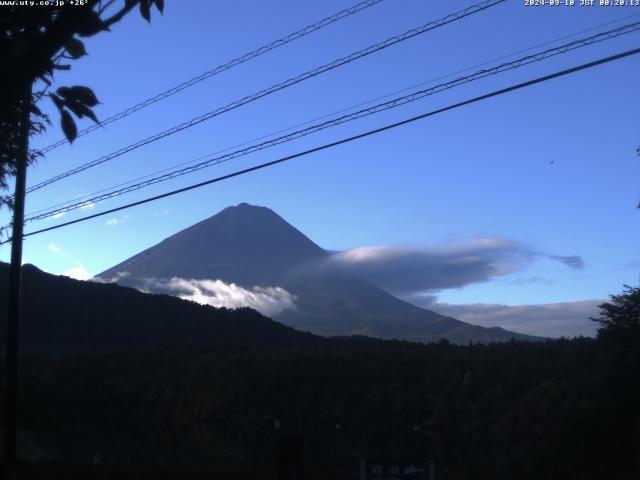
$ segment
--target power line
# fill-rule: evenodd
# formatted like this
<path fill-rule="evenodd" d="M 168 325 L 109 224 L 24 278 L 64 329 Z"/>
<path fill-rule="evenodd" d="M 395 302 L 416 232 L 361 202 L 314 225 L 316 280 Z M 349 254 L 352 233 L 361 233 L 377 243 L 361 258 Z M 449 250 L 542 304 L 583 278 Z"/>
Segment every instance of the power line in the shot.
<path fill-rule="evenodd" d="M 537 84 L 553 79 L 591 68 L 640 53 L 640 47 L 616 54 L 540 77 L 504 88 L 413 117 L 336 141 L 251 167 L 205 181 L 158 195 L 134 202 L 102 212 L 24 234 L 23 237 L 31 236 L 89 220 L 112 213 L 161 199 L 216 183 L 275 165 L 367 137 L 408 124 L 442 113 Z M 11 238 L 0 243 L 0 245 L 10 242 Z"/>
<path fill-rule="evenodd" d="M 227 70 L 237 66 L 273 50 L 290 43 L 327 26 L 379 3 L 384 0 L 366 0 L 305 27 L 297 31 L 225 63 L 188 80 L 172 88 L 138 103 L 103 120 L 98 124 L 94 124 L 79 131 L 76 138 L 78 138 L 132 114 L 150 105 L 165 99 L 181 91 Z M 39 151 L 43 154 L 69 142 L 66 138 L 55 142 Z"/>
<path fill-rule="evenodd" d="M 632 18 L 640 16 L 640 12 L 603 23 L 546 41 L 478 64 L 407 87 L 374 98 L 306 121 L 289 127 L 277 130 L 253 139 L 218 150 L 209 154 L 203 155 L 191 160 L 145 174 L 98 190 L 91 193 L 79 195 L 74 198 L 30 212 L 27 216 L 31 217 L 49 210 L 66 206 L 73 203 L 83 203 L 88 204 L 90 198 L 109 191 L 185 166 L 193 164 L 209 157 L 257 142 L 285 132 L 290 131 L 317 121 L 326 119 L 338 114 L 346 112 L 398 94 L 407 92 L 413 89 L 434 83 L 472 70 L 476 68 L 483 67 L 499 61 L 555 43 L 561 40 L 566 39 Z"/>
<path fill-rule="evenodd" d="M 464 18 L 506 1 L 507 0 L 485 0 L 485 1 L 408 31 L 319 67 L 277 84 L 212 111 L 199 116 L 164 131 L 151 136 L 92 161 L 51 178 L 28 188 L 27 193 L 40 189 L 50 184 L 111 160 L 136 149 L 203 122 L 256 100 L 352 62 L 406 40 Z"/>
<path fill-rule="evenodd" d="M 547 59 L 554 56 L 640 30 L 640 21 L 608 31 L 600 33 L 508 62 L 499 65 L 491 68 L 478 71 L 470 75 L 462 77 L 422 90 L 345 115 L 325 121 L 291 133 L 226 154 L 137 183 L 96 196 L 84 199 L 62 207 L 55 208 L 27 217 L 24 221 L 33 221 L 49 218 L 128 193 L 162 182 L 166 181 L 243 156 L 315 133 L 325 129 L 398 107 L 464 84 Z"/>

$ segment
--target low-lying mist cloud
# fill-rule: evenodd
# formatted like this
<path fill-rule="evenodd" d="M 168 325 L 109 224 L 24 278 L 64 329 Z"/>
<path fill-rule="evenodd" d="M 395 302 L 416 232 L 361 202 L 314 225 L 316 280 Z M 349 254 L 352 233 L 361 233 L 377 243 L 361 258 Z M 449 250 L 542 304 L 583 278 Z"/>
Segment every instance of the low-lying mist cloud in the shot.
<path fill-rule="evenodd" d="M 295 296 L 280 287 L 259 287 L 245 288 L 233 283 L 226 283 L 220 280 L 203 280 L 185 279 L 176 277 L 169 280 L 160 280 L 146 279 L 141 290 L 146 291 L 166 293 L 187 300 L 219 308 L 223 307 L 230 308 L 250 307 L 267 316 L 276 315 L 287 309 L 295 309 Z"/>
<path fill-rule="evenodd" d="M 599 325 L 589 317 L 597 317 L 599 312 L 598 305 L 602 304 L 604 300 L 592 300 L 531 305 L 473 304 L 454 305 L 435 301 L 434 297 L 425 297 L 425 301 L 420 305 L 444 315 L 450 316 L 469 323 L 489 327 L 499 326 L 505 329 L 527 334 L 555 338 L 581 336 L 594 336 Z"/>
<path fill-rule="evenodd" d="M 65 271 L 60 275 L 65 276 L 78 280 L 94 280 L 94 276 L 89 272 L 85 268 L 81 263 L 80 265 Z"/>

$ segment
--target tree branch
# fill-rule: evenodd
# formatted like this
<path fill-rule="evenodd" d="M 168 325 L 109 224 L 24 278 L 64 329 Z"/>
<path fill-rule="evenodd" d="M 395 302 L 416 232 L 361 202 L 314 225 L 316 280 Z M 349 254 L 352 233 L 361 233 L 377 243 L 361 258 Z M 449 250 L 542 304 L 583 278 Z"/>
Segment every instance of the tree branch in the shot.
<path fill-rule="evenodd" d="M 108 18 L 103 20 L 106 26 L 108 27 L 119 21 L 136 6 L 139 4 L 139 0 L 137 0 L 130 3 L 125 1 L 125 7 L 120 10 L 119 12 Z"/>

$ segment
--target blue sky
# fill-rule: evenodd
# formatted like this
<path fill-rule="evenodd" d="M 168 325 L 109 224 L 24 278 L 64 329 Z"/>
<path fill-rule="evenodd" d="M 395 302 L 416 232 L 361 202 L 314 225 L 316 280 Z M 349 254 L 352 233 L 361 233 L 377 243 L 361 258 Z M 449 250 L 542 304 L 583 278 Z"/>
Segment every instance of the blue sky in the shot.
<path fill-rule="evenodd" d="M 25 243 L 24 260 L 56 274 L 81 266 L 94 275 L 229 205 L 246 202 L 270 207 L 323 247 L 332 250 L 348 250 L 371 246 L 430 250 L 473 243 L 478 238 L 502 239 L 518 245 L 531 255 L 509 270 L 472 283 L 427 292 L 444 306 L 478 304 L 505 305 L 554 305 L 601 300 L 628 284 L 637 285 L 640 266 L 639 240 L 640 160 L 634 151 L 640 144 L 638 79 L 640 57 L 633 57 L 424 120 L 420 122 L 266 170 L 99 219 L 29 238 Z M 545 42 L 626 17 L 633 17 L 577 36 L 573 39 L 640 19 L 640 7 L 525 7 L 523 1 L 511 1 L 302 83 L 27 196 L 27 213 L 210 153 Z M 86 41 L 89 56 L 75 62 L 71 71 L 57 74 L 58 85 L 90 85 L 103 103 L 95 111 L 102 118 L 354 3 L 348 0 L 300 0 L 221 2 L 193 0 L 167 3 L 164 17 L 155 12 L 150 26 L 138 15 L 131 15 L 107 33 Z M 467 1 L 386 0 L 381 4 L 206 81 L 49 154 L 28 172 L 30 185 L 307 70 L 474 3 Z M 534 65 L 469 84 L 398 109 L 334 129 L 97 205 L 91 213 L 232 171 L 408 117 L 502 87 L 640 45 L 638 32 Z M 61 137 L 57 124 L 32 144 L 42 147 Z M 57 219 L 27 225 L 26 232 L 88 213 L 82 210 Z M 576 256 L 583 260 L 582 268 L 568 266 L 552 256 Z M 8 259 L 8 246 L 1 246 L 0 258 Z"/>

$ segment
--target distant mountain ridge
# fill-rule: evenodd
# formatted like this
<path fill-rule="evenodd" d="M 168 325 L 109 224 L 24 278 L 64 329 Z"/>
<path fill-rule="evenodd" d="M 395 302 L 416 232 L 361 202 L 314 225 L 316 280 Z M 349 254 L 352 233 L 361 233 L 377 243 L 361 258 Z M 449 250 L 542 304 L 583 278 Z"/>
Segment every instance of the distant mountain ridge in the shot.
<path fill-rule="evenodd" d="M 421 308 L 399 299 L 366 280 L 326 266 L 330 254 L 270 209 L 242 203 L 236 206 L 226 208 L 217 214 L 177 233 L 98 275 L 103 280 L 154 291 L 149 280 L 168 280 L 174 278 L 201 280 L 220 280 L 247 288 L 262 287 L 281 287 L 296 296 L 295 309 L 287 309 L 272 317 L 278 321 L 297 329 L 327 336 L 359 334 L 388 339 L 400 339 L 423 342 L 445 339 L 455 343 L 507 341 L 511 339 L 534 340 L 538 338 L 512 332 L 499 328 L 487 328 L 473 325 Z"/>
<path fill-rule="evenodd" d="M 104 284 L 48 274 L 31 265 L 23 265 L 22 282 L 22 314 L 20 324 L 20 351 L 25 352 L 67 353 L 72 352 L 106 352 L 163 348 L 260 347 L 304 346 L 318 344 L 322 339 L 275 322 L 248 308 L 235 310 L 214 308 L 166 295 L 152 295 L 115 284 Z M 8 264 L 0 262 L 0 349 L 4 349 L 6 330 L 6 303 L 8 287 Z"/>

